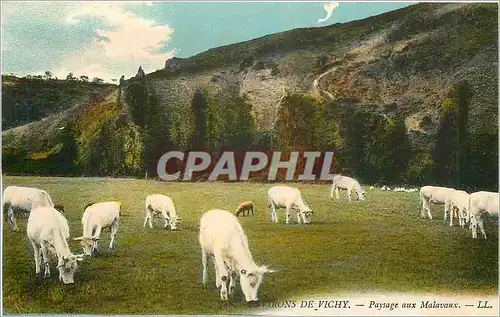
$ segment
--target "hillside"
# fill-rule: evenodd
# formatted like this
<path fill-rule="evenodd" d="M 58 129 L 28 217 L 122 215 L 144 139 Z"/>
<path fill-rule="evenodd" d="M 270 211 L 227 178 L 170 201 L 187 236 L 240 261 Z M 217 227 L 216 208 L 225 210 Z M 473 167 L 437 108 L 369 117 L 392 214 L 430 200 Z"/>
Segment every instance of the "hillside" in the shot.
<path fill-rule="evenodd" d="M 2 131 L 11 128 L 40 120 L 49 116 L 63 112 L 75 104 L 87 104 L 108 94 L 114 90 L 117 86 L 108 84 L 97 84 L 88 82 L 50 79 L 46 80 L 33 78 L 20 78 L 13 76 L 8 76 L 2 75 Z"/>
<path fill-rule="evenodd" d="M 74 136 L 79 172 L 103 175 L 142 175 L 145 169 L 154 174 L 159 156 L 169 150 L 205 149 L 214 152 L 230 149 L 239 151 L 255 149 L 278 150 L 335 150 L 337 171 L 354 175 L 367 182 L 392 183 L 461 183 L 464 187 L 493 186 L 497 185 L 498 131 L 498 13 L 497 4 L 418 4 L 367 19 L 318 28 L 297 29 L 227 46 L 212 49 L 187 59 L 174 58 L 165 62 L 165 69 L 149 74 L 138 73 L 136 77 L 123 82 L 104 104 L 111 109 L 107 115 L 92 119 L 91 129 L 77 121 Z M 46 144 L 58 145 L 50 137 L 54 125 L 39 122 L 4 132 L 4 146 L 17 156 L 48 151 Z M 19 142 L 22 138 L 36 139 L 41 133 L 49 138 L 42 142 Z M 104 153 L 95 146 L 117 142 Z M 80 107 L 83 116 L 94 107 Z M 56 117 L 71 117 L 66 111 Z M 128 145 L 125 150 L 118 146 L 122 143 Z M 121 133 L 109 133 L 120 128 Z"/>

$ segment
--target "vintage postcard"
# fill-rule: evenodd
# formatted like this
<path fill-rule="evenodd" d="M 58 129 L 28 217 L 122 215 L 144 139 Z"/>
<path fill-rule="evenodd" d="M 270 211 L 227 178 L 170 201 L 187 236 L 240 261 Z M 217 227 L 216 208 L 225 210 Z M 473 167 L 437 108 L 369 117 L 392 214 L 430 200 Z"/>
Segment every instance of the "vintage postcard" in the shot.
<path fill-rule="evenodd" d="M 2 292 L 2 314 L 171 315 L 346 316 L 499 316 L 498 164 L 498 2 L 448 2 L 224 1 L 202 2 L 162 1 L 79 1 L 33 2 L 1 1 L 2 107 Z"/>

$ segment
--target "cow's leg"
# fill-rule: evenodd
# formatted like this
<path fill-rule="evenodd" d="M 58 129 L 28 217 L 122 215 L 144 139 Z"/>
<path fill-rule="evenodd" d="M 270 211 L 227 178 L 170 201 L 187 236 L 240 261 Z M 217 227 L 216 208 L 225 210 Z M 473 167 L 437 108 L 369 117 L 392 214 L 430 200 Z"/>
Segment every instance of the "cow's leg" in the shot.
<path fill-rule="evenodd" d="M 44 277 L 48 277 L 50 276 L 50 272 L 49 263 L 50 259 L 47 244 L 46 246 L 46 242 L 42 242 L 41 248 L 41 252 L 43 257 L 44 267 L 45 268 L 44 273 Z"/>
<path fill-rule="evenodd" d="M 236 271 L 235 271 L 231 269 L 229 272 L 230 279 L 229 288 L 228 294 L 231 296 L 234 294 L 236 286 L 236 281 L 237 275 Z"/>
<path fill-rule="evenodd" d="M 230 263 L 227 263 L 228 274 L 229 280 L 228 295 L 231 296 L 235 293 L 234 292 L 236 284 L 236 276 L 237 278 L 236 270 L 236 266 L 234 262 L 234 261 L 231 260 Z"/>
<path fill-rule="evenodd" d="M 466 228 L 464 227 L 467 225 L 469 216 L 468 214 L 468 210 L 469 209 L 465 208 L 463 209 L 462 210 L 462 214 L 463 216 L 462 227 Z"/>
<path fill-rule="evenodd" d="M 269 202 L 270 206 L 271 222 L 278 223 L 278 219 L 276 211 L 276 206 L 275 208 L 274 202 L 271 201 Z"/>
<path fill-rule="evenodd" d="M 250 209 L 252 214 L 253 216 L 254 214 L 253 205 Z"/>
<path fill-rule="evenodd" d="M 471 224 L 472 238 L 475 239 L 477 238 L 477 215 L 473 215 L 471 219 Z"/>
<path fill-rule="evenodd" d="M 290 215 L 291 217 L 290 212 L 291 206 L 287 205 L 286 208 L 286 224 L 289 224 L 290 220 Z"/>
<path fill-rule="evenodd" d="M 153 222 L 152 224 L 153 220 L 152 221 L 153 217 L 153 212 L 151 211 L 149 215 L 148 221 L 149 223 L 149 227 L 152 228 L 153 228 Z"/>
<path fill-rule="evenodd" d="M 9 203 L 4 203 L 3 206 L 4 218 L 7 223 L 9 226 L 11 231 L 13 231 L 13 225 L 11 221 L 10 212 L 10 210 L 11 208 Z"/>
<path fill-rule="evenodd" d="M 7 221 L 9 224 L 12 232 L 13 231 L 19 231 L 16 221 L 15 215 L 14 212 L 12 205 L 9 205 L 7 212 Z"/>
<path fill-rule="evenodd" d="M 99 239 L 102 229 L 102 227 L 101 226 L 97 226 L 97 227 L 94 234 L 93 233 L 93 237 L 95 237 L 98 239 L 93 239 L 93 247 L 91 251 L 91 254 L 99 255 L 100 251 L 99 250 Z"/>
<path fill-rule="evenodd" d="M 335 187 L 336 198 L 339 199 L 339 188 L 340 187 L 336 186 Z"/>
<path fill-rule="evenodd" d="M 433 218 L 431 212 L 430 206 L 430 202 L 431 201 L 427 200 L 426 205 L 427 214 L 429 218 L 430 219 L 432 220 Z"/>
<path fill-rule="evenodd" d="M 351 202 L 351 189 L 347 189 L 347 198 L 348 202 Z"/>
<path fill-rule="evenodd" d="M 421 218 L 425 218 L 426 202 L 426 197 L 421 194 L 420 199 L 421 197 Z"/>
<path fill-rule="evenodd" d="M 99 249 L 98 240 L 93 240 L 92 243 L 91 255 L 94 256 L 98 256 L 100 252 Z"/>
<path fill-rule="evenodd" d="M 34 253 L 35 267 L 36 276 L 37 274 L 38 276 L 41 272 L 41 256 L 40 249 L 33 240 L 30 239 L 30 241 L 32 245 Z"/>
<path fill-rule="evenodd" d="M 116 244 L 116 236 L 118 228 L 118 224 L 119 224 L 118 218 L 114 218 L 116 219 L 114 220 L 110 230 L 111 232 L 111 240 L 109 245 L 109 249 L 114 249 Z"/>
<path fill-rule="evenodd" d="M 143 227 L 146 227 L 146 225 L 148 222 L 149 220 L 149 224 L 150 228 L 153 228 L 152 223 L 152 216 L 153 218 L 152 211 L 148 208 L 146 206 L 146 217 L 144 222 Z"/>
<path fill-rule="evenodd" d="M 216 276 L 215 281 L 216 287 L 219 288 L 221 287 L 220 274 L 219 268 L 216 261 L 215 256 L 212 257 L 214 267 L 215 269 Z"/>
<path fill-rule="evenodd" d="M 484 229 L 484 218 L 480 215 L 481 216 L 477 217 L 477 222 L 479 226 L 481 232 L 484 239 L 487 239 L 487 236 Z"/>
<path fill-rule="evenodd" d="M 228 295 L 227 284 L 229 276 L 229 273 L 223 259 L 222 254 L 218 253 L 216 254 L 215 255 L 215 264 L 219 272 L 220 281 L 218 282 L 221 284 L 221 288 L 220 292 L 221 298 L 224 302 L 228 300 Z"/>
<path fill-rule="evenodd" d="M 457 216 L 459 220 L 459 226 L 462 227 L 464 226 L 465 217 L 464 216 L 465 210 L 464 210 L 461 208 L 457 208 Z"/>
<path fill-rule="evenodd" d="M 204 285 L 206 285 L 207 281 L 207 254 L 203 248 L 202 251 L 202 264 L 203 268 L 202 279 Z"/>
<path fill-rule="evenodd" d="M 454 226 L 453 225 L 453 220 L 455 211 L 455 207 L 454 205 L 450 203 L 450 205 L 448 207 L 448 211 L 450 219 L 450 227 Z"/>
<path fill-rule="evenodd" d="M 165 222 L 164 227 L 165 230 L 168 227 L 170 218 L 168 214 L 166 212 L 162 212 L 162 214 L 164 218 Z"/>
<path fill-rule="evenodd" d="M 329 195 L 331 199 L 333 199 L 334 189 L 335 191 L 335 187 L 332 183 L 330 191 L 330 195 Z"/>
<path fill-rule="evenodd" d="M 450 206 L 451 208 L 451 213 L 453 212 L 453 207 L 449 201 L 446 201 L 444 207 L 444 214 L 443 219 L 445 223 L 448 217 L 448 214 L 450 214 Z M 452 218 L 451 214 L 450 216 L 450 218 Z"/>

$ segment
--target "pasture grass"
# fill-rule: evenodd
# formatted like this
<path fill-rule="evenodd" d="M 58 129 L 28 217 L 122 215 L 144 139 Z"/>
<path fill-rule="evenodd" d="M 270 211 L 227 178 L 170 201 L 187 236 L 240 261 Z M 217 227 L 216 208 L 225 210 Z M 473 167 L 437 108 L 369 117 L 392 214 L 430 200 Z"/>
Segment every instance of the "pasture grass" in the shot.
<path fill-rule="evenodd" d="M 271 184 L 249 183 L 170 183 L 142 180 L 93 178 L 17 177 L 3 176 L 3 188 L 9 185 L 30 186 L 47 190 L 55 203 L 64 203 L 72 238 L 82 235 L 81 216 L 85 204 L 96 201 L 120 200 L 123 204 L 117 239 L 117 249 L 108 251 L 109 231 L 101 233 L 100 257 L 83 262 L 75 276 L 75 285 L 64 285 L 59 282 L 55 265 L 51 266 L 52 276 L 40 282 L 35 279 L 33 252 L 26 236 L 26 219 L 18 219 L 19 232 L 11 232 L 3 221 L 3 307 L 5 313 L 164 314 L 227 314 L 248 311 L 239 287 L 230 304 L 221 303 L 215 284 L 213 266 L 209 263 L 209 284 L 205 288 L 201 281 L 201 253 L 198 242 L 199 219 L 203 212 L 214 207 L 233 211 L 242 201 L 251 200 L 255 205 L 255 216 L 239 217 L 249 240 L 250 249 L 257 264 L 266 264 L 278 271 L 265 277 L 259 292 L 261 303 L 289 299 L 308 294 L 363 293 L 372 291 L 477 295 L 498 294 L 498 227 L 490 221 L 485 223 L 488 240 L 472 240 L 468 230 L 443 224 L 443 207 L 432 206 L 434 220 L 419 218 L 418 193 L 367 191 L 367 201 L 347 203 L 343 191 L 340 200 L 329 200 L 327 185 L 292 184 L 300 189 L 315 212 L 312 225 L 284 224 L 284 212 L 279 210 L 280 224 L 270 223 L 266 205 L 266 193 Z M 143 228 L 145 196 L 152 193 L 166 194 L 172 198 L 183 221 L 182 230 L 174 232 L 162 229 L 163 220 L 154 217 L 154 228 Z M 70 247 L 74 253 L 82 253 L 78 242 L 71 240 Z"/>

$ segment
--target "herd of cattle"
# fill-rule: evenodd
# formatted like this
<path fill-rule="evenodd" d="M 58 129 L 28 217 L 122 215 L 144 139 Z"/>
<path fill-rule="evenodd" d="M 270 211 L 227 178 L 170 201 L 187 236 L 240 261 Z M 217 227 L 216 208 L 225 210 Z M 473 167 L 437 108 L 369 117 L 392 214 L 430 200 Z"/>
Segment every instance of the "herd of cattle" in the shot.
<path fill-rule="evenodd" d="M 80 241 L 84 253 L 76 255 L 71 252 L 68 243 L 70 233 L 63 206 L 54 204 L 46 191 L 37 188 L 10 186 L 3 191 L 3 214 L 12 231 L 18 231 L 14 213 L 28 213 L 27 235 L 33 248 L 37 275 L 41 275 L 42 263 L 44 267 L 44 277 L 50 276 L 49 262 L 51 254 L 58 260 L 59 280 L 66 284 L 74 284 L 74 274 L 80 261 L 87 257 L 98 255 L 100 234 L 103 229 L 109 228 L 111 233 L 110 249 L 115 247 L 121 208 L 121 203 L 116 201 L 92 203 L 85 206 L 82 218 L 83 236 L 73 239 Z M 221 299 L 226 300 L 234 291 L 238 279 L 246 301 L 251 305 L 258 302 L 257 292 L 265 274 L 275 272 L 266 266 L 260 266 L 255 263 L 249 249 L 247 237 L 237 217 L 253 214 L 254 204 L 250 201 L 245 201 L 236 208 L 234 214 L 225 210 L 213 209 L 203 214 L 200 219 L 199 241 L 202 252 L 203 276 L 203 284 L 207 283 L 207 260 L 209 256 L 213 259 L 216 276 L 216 285 L 220 290 Z M 453 217 L 455 213 L 461 226 L 469 225 L 473 238 L 477 238 L 477 225 L 486 239 L 483 223 L 483 217 L 485 213 L 498 216 L 498 204 L 499 194 L 483 191 L 470 194 L 463 191 L 443 187 L 425 186 L 420 189 L 421 216 L 432 218 L 430 207 L 431 203 L 445 206 L 444 220 L 450 217 L 450 226 L 453 226 Z M 313 212 L 297 188 L 286 186 L 272 186 L 267 193 L 267 201 L 271 222 L 278 223 L 277 209 L 282 208 L 286 210 L 286 221 L 287 225 L 295 214 L 298 223 L 308 224 L 312 222 Z M 146 217 L 143 226 L 153 228 L 152 221 L 153 216 L 161 216 L 165 219 L 164 227 L 175 231 L 181 221 L 171 198 L 165 195 L 155 194 L 146 197 L 145 204 Z M 358 200 L 365 200 L 365 191 L 355 179 L 338 175 L 333 178 L 330 194 L 331 199 L 334 193 L 339 200 L 339 189 L 347 190 L 347 199 L 351 202 L 351 194 L 355 192 Z M 414 192 L 419 190 L 399 188 L 399 191 Z M 391 190 L 384 186 L 380 190 Z"/>

